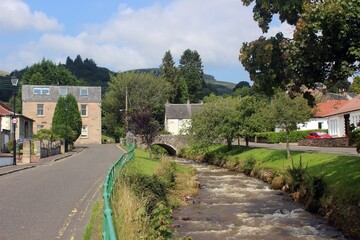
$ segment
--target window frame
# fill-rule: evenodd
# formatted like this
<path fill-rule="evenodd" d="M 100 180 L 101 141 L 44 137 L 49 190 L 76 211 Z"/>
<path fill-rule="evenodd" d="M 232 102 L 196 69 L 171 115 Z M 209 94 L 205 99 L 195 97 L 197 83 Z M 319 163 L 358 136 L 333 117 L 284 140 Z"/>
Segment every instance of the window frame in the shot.
<path fill-rule="evenodd" d="M 68 93 L 68 88 L 66 87 L 60 87 L 59 90 L 59 95 L 64 96 L 66 96 Z M 65 93 L 63 92 L 61 91 L 65 91 Z"/>
<path fill-rule="evenodd" d="M 33 94 L 36 95 L 48 95 L 50 94 L 50 90 L 49 88 L 41 87 L 35 87 L 37 88 L 33 88 Z"/>
<path fill-rule="evenodd" d="M 88 115 L 88 105 L 86 104 L 80 104 L 80 113 L 82 117 L 87 117 Z M 83 109 L 83 106 L 85 106 L 85 109 Z M 85 111 L 85 114 L 83 114 L 83 111 Z"/>
<path fill-rule="evenodd" d="M 80 96 L 88 96 L 89 94 L 89 89 L 87 88 L 80 88 Z"/>
<path fill-rule="evenodd" d="M 39 116 L 45 116 L 45 109 L 44 104 L 37 104 L 37 108 L 36 115 Z M 39 114 L 40 110 L 42 111 L 42 114 Z M 43 106 L 40 108 L 38 107 Z"/>

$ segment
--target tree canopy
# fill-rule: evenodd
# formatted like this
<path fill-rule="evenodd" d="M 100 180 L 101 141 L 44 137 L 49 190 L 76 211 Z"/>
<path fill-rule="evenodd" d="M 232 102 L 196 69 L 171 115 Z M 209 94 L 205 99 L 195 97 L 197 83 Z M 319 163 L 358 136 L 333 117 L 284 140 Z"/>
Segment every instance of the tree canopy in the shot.
<path fill-rule="evenodd" d="M 149 106 L 153 117 L 157 121 L 162 125 L 164 121 L 165 108 L 165 104 L 168 99 L 170 88 L 169 84 L 165 79 L 156 77 L 153 73 L 146 73 L 127 72 L 123 73 L 120 73 L 115 76 L 111 76 L 108 88 L 105 94 L 102 102 L 103 118 L 103 123 L 106 127 L 105 132 L 110 135 L 119 138 L 118 133 L 124 132 L 118 128 L 124 128 L 125 124 L 125 114 L 126 105 L 125 101 L 126 97 L 126 88 L 128 92 L 128 112 L 131 112 L 134 108 L 145 105 Z"/>
<path fill-rule="evenodd" d="M 68 94 L 64 97 L 59 97 L 52 120 L 52 129 L 53 133 L 59 136 L 65 140 L 65 143 L 72 144 L 77 140 L 81 133 L 82 125 L 82 121 L 77 102 L 75 98 L 72 94 Z"/>
<path fill-rule="evenodd" d="M 286 21 L 296 27 L 292 39 L 287 39 L 276 37 L 267 38 L 262 37 L 252 42 L 243 44 L 240 55 L 240 60 L 250 75 L 251 80 L 254 81 L 254 87 L 264 91 L 269 95 L 273 94 L 278 87 L 290 86 L 291 91 L 300 91 L 303 85 L 309 89 L 314 88 L 316 83 L 323 83 L 331 90 L 334 86 L 341 87 L 347 85 L 347 79 L 359 72 L 360 48 L 360 10 L 358 6 L 358 0 L 350 0 L 346 1 L 340 0 L 313 1 L 307 0 L 281 1 L 263 0 L 242 0 L 244 4 L 248 6 L 255 2 L 253 10 L 255 19 L 265 33 L 268 29 L 273 16 L 278 13 L 281 21 Z M 264 79 L 268 80 L 268 88 L 264 83 Z"/>
<path fill-rule="evenodd" d="M 43 59 L 40 63 L 33 64 L 31 67 L 26 68 L 21 80 L 22 84 L 43 85 L 83 85 L 83 82 L 78 80 L 71 72 L 61 65 L 55 65 L 52 61 Z"/>
<path fill-rule="evenodd" d="M 294 98 L 290 98 L 289 95 L 283 92 L 277 92 L 271 101 L 271 105 L 267 108 L 263 110 L 263 114 L 268 118 L 269 123 L 285 131 L 286 133 L 286 141 L 287 157 L 290 158 L 290 151 L 288 138 L 291 130 L 296 130 L 299 123 L 304 123 L 310 119 L 311 115 L 311 109 L 308 105 L 306 100 L 301 96 L 297 96 Z"/>

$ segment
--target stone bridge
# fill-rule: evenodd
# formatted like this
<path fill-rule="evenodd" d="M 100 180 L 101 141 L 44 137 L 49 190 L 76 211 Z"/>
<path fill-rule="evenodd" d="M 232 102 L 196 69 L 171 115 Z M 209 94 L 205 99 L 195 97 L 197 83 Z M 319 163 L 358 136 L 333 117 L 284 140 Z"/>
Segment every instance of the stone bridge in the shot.
<path fill-rule="evenodd" d="M 183 135 L 160 135 L 156 137 L 152 145 L 158 145 L 162 147 L 168 151 L 169 155 L 178 155 L 180 149 L 185 148 L 187 145 L 188 137 Z"/>

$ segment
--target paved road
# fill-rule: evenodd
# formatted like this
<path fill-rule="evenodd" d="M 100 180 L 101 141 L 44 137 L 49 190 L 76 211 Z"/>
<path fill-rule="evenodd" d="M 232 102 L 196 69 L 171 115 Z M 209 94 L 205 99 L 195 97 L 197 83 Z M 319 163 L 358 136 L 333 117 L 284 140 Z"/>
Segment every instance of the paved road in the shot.
<path fill-rule="evenodd" d="M 73 156 L 45 165 L 6 175 L 0 176 L 0 239 L 13 240 L 25 240 L 29 239 L 33 240 L 68 239 L 82 239 L 82 233 L 89 220 L 92 206 L 95 200 L 101 196 L 101 187 L 108 169 L 120 156 L 121 150 L 115 145 L 90 145 L 81 152 Z"/>

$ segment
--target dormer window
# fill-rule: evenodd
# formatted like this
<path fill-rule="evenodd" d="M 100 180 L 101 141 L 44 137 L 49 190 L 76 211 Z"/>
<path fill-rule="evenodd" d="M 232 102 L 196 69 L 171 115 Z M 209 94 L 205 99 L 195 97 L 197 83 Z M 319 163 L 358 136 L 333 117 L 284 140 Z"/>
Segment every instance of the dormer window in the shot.
<path fill-rule="evenodd" d="M 88 90 L 88 88 L 81 88 L 80 91 L 80 96 L 88 96 L 89 95 Z"/>
<path fill-rule="evenodd" d="M 60 95 L 63 96 L 67 95 L 68 93 L 68 88 L 64 87 L 60 87 L 59 92 Z"/>
<path fill-rule="evenodd" d="M 33 94 L 36 95 L 49 95 L 49 88 L 34 88 L 33 90 Z"/>

